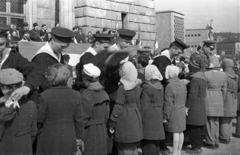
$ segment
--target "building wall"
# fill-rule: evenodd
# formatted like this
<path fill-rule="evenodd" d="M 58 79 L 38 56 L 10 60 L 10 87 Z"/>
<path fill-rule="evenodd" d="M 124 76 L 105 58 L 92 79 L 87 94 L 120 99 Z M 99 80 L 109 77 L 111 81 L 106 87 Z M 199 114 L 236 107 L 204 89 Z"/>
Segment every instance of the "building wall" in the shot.
<path fill-rule="evenodd" d="M 97 30 L 101 32 L 104 27 L 111 29 L 115 29 L 116 23 L 118 23 L 118 29 L 122 27 L 122 12 L 127 14 L 125 26 L 124 28 L 127 28 L 138 32 L 138 25 L 140 25 L 141 32 L 140 33 L 140 37 L 143 46 L 148 46 L 153 47 L 155 39 L 155 34 L 156 30 L 155 23 L 155 4 L 154 0 L 76 0 L 75 11 L 75 24 L 83 27 L 83 31 L 86 33 L 91 30 L 94 34 Z M 138 35 L 137 33 L 134 39 L 137 39 Z"/>
<path fill-rule="evenodd" d="M 217 46 L 217 53 L 220 55 L 233 55 L 240 54 L 237 52 L 236 45 L 238 43 L 232 42 L 228 42 L 226 43 L 218 43 Z"/>
<path fill-rule="evenodd" d="M 185 40 L 184 31 L 184 16 L 183 14 L 172 11 L 162 11 L 160 12 L 156 12 L 156 32 L 158 40 L 158 45 L 160 49 L 167 48 L 168 48 L 171 42 L 172 42 L 177 38 L 183 41 Z"/>

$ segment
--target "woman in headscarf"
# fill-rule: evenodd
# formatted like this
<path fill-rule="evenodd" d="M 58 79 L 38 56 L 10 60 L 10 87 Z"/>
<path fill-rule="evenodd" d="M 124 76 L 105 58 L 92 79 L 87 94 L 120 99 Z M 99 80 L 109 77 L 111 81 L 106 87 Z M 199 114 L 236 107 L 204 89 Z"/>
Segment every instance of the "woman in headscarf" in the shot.
<path fill-rule="evenodd" d="M 141 144 L 143 155 L 159 155 L 159 140 L 161 140 L 165 139 L 165 137 L 163 125 L 163 113 L 162 109 L 164 100 L 163 97 L 164 89 L 160 81 L 163 79 L 163 78 L 157 67 L 154 65 L 148 65 L 145 69 L 145 81 L 142 87 L 141 100 L 141 106 L 140 110 L 142 118 L 143 128 L 143 139 L 141 142 Z"/>
<path fill-rule="evenodd" d="M 223 116 L 224 107 L 223 109 L 224 100 L 226 95 L 227 87 L 227 77 L 225 73 L 221 71 L 220 70 L 220 62 L 218 61 L 212 61 L 209 66 L 209 70 L 204 73 L 205 75 L 206 80 L 207 84 L 206 103 L 206 112 L 207 116 L 206 131 L 206 136 L 205 147 L 209 148 L 210 149 L 214 149 L 219 148 L 219 117 Z"/>
<path fill-rule="evenodd" d="M 164 106 L 163 108 L 164 112 L 163 119 L 164 117 L 165 129 L 167 131 L 173 133 L 173 155 L 180 155 L 183 143 L 184 137 L 183 131 L 186 129 L 186 116 L 185 109 L 186 111 L 185 105 L 187 96 L 187 92 L 185 83 L 178 78 L 179 70 L 179 68 L 175 66 L 167 66 L 165 74 L 166 79 L 168 79 L 168 84 L 166 87 L 164 99 Z"/>
<path fill-rule="evenodd" d="M 114 133 L 114 140 L 116 144 L 118 151 L 118 155 L 138 155 L 137 146 L 138 144 L 143 137 L 141 117 L 140 110 L 139 112 L 140 101 L 141 89 L 139 85 L 141 81 L 136 77 L 138 76 L 137 71 L 135 67 L 132 62 L 126 61 L 120 69 L 119 73 L 120 75 L 120 84 L 118 90 L 117 89 L 116 103 L 110 116 L 109 124 L 111 133 Z"/>
<path fill-rule="evenodd" d="M 225 58 L 223 61 L 222 66 L 223 70 L 226 74 L 227 76 L 227 90 L 226 95 L 223 106 L 224 110 L 223 113 L 223 117 L 220 117 L 219 120 L 219 128 L 220 126 L 219 135 L 219 141 L 222 143 L 228 144 L 230 143 L 230 139 L 232 134 L 231 129 L 231 123 L 233 119 L 233 118 L 237 116 L 237 100 L 238 82 L 238 75 L 234 72 L 233 67 L 234 67 L 234 63 L 232 59 Z"/>

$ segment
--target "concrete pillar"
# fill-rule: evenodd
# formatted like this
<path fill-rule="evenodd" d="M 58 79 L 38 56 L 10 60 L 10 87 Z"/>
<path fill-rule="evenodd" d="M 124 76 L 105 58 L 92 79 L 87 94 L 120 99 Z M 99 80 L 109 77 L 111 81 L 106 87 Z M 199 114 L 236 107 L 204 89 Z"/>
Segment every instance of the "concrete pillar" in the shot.
<path fill-rule="evenodd" d="M 74 5 L 74 3 L 75 5 L 74 0 L 59 0 L 59 21 L 60 27 L 63 27 L 68 28 L 72 30 L 72 28 L 75 24 L 74 25 L 75 19 Z"/>
<path fill-rule="evenodd" d="M 26 0 L 26 6 L 25 4 L 26 8 L 26 22 L 28 22 L 29 26 L 30 31 L 31 30 L 33 26 L 33 23 L 37 22 L 37 0 Z"/>

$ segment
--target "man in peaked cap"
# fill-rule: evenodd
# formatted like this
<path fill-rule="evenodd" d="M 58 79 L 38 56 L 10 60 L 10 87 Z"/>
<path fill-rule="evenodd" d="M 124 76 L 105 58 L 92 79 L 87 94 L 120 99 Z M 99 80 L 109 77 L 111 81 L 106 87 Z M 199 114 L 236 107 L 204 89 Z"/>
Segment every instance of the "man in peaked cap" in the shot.
<path fill-rule="evenodd" d="M 121 49 L 128 49 L 126 48 L 130 45 L 128 44 L 131 44 L 133 38 L 136 34 L 136 32 L 128 29 L 118 29 L 117 31 L 119 35 L 118 35 L 117 39 L 117 43 L 110 47 L 109 50 L 110 51 L 119 51 Z"/>
<path fill-rule="evenodd" d="M 95 34 L 93 35 L 94 39 L 92 46 L 87 49 L 83 54 L 81 57 L 79 62 L 76 67 L 77 71 L 77 77 L 76 82 L 74 86 L 74 89 L 78 90 L 83 86 L 82 83 L 82 75 L 83 65 L 90 63 L 94 63 L 92 64 L 99 66 L 97 67 L 102 67 L 98 65 L 101 62 L 98 62 L 105 59 L 101 56 L 103 56 L 103 54 L 106 54 L 107 50 L 111 45 L 111 41 L 114 36 L 109 34 L 99 33 L 100 34 Z M 106 56 L 106 55 L 104 56 L 105 58 Z"/>
<path fill-rule="evenodd" d="M 64 63 L 63 60 L 62 55 L 62 51 L 68 47 L 73 40 L 73 37 L 75 37 L 75 33 L 72 31 L 66 28 L 58 27 L 54 27 L 51 32 L 52 36 L 52 37 L 49 42 L 47 42 L 44 46 L 40 48 L 34 56 L 33 55 L 32 62 L 33 62 L 39 66 L 46 72 L 49 66 L 58 63 Z M 46 78 L 40 88 L 40 92 L 50 87 L 51 86 L 50 83 L 49 84 Z"/>
<path fill-rule="evenodd" d="M 183 53 L 184 50 L 190 46 L 187 45 L 179 39 L 177 38 L 176 37 L 175 41 L 170 44 L 169 48 L 161 52 L 161 54 L 155 56 L 154 59 L 153 64 L 156 65 L 163 76 L 165 83 L 166 81 L 164 74 L 165 76 L 165 71 L 167 66 L 173 64 L 175 64 L 175 56 L 176 58 L 179 54 Z"/>
<path fill-rule="evenodd" d="M 33 28 L 30 32 L 30 38 L 32 41 L 41 42 L 43 41 L 40 36 L 40 33 L 38 29 L 38 24 L 36 22 L 33 24 Z"/>
<path fill-rule="evenodd" d="M 28 95 L 30 91 L 34 90 L 41 85 L 42 82 L 44 78 L 44 74 L 40 67 L 24 58 L 23 56 L 14 49 L 12 49 L 6 48 L 7 36 L 7 31 L 9 31 L 9 27 L 5 24 L 1 22 L 0 23 L 0 58 L 4 58 L 5 59 L 0 59 L 1 64 L 1 69 L 13 68 L 16 69 L 23 74 L 26 79 L 26 80 L 23 86 L 17 89 L 12 93 L 11 98 L 15 100 L 19 100 L 23 95 Z M 0 97 L 2 97 L 2 93 L 0 91 Z M 1 102 L 5 102 L 1 99 L 0 98 Z"/>

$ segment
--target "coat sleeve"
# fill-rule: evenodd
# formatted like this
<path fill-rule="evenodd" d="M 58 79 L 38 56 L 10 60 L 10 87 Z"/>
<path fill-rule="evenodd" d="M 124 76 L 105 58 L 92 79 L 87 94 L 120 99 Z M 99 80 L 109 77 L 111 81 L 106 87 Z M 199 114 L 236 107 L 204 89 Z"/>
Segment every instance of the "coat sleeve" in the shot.
<path fill-rule="evenodd" d="M 225 100 L 227 91 L 227 76 L 225 73 L 225 78 L 223 84 L 221 88 L 223 98 L 223 102 Z"/>
<path fill-rule="evenodd" d="M 199 91 L 199 87 L 198 83 L 196 79 L 192 79 L 189 84 L 190 86 L 188 93 L 189 92 L 187 103 L 186 102 L 186 107 L 190 109 L 192 106 L 196 101 L 198 97 Z"/>
<path fill-rule="evenodd" d="M 110 110 L 109 101 L 104 101 L 106 102 L 105 113 L 105 121 L 107 124 L 107 122 L 109 118 Z"/>
<path fill-rule="evenodd" d="M 17 67 L 20 72 L 26 77 L 26 81 L 24 85 L 28 87 L 32 90 L 35 89 L 40 86 L 44 79 L 44 73 L 42 69 L 35 64 L 31 62 L 30 62 L 20 54 L 16 52 L 15 59 L 17 62 Z"/>
<path fill-rule="evenodd" d="M 37 122 L 41 124 L 43 124 L 45 120 L 47 115 L 47 111 L 48 107 L 46 102 L 44 101 L 44 97 L 40 94 L 38 107 L 37 116 Z"/>
<path fill-rule="evenodd" d="M 165 92 L 164 99 L 163 114 L 163 118 L 168 120 L 170 117 L 171 111 L 172 113 L 173 99 L 173 93 L 171 89 L 171 86 L 167 85 Z"/>
<path fill-rule="evenodd" d="M 78 102 L 77 100 L 78 104 L 77 102 L 77 106 L 74 116 L 74 122 L 76 134 L 76 138 L 79 139 L 83 139 L 84 133 L 84 122 L 83 105 L 81 100 L 80 98 Z"/>
<path fill-rule="evenodd" d="M 140 104 L 141 102 L 140 112 L 142 117 L 142 119 L 144 115 L 147 110 L 150 103 L 150 98 L 151 100 L 149 90 L 148 89 L 143 87 L 143 89 L 141 95 L 141 101 Z"/>
<path fill-rule="evenodd" d="M 35 140 L 37 135 L 37 130 L 38 132 L 37 127 L 37 110 L 36 110 L 33 115 L 33 118 L 31 127 L 31 131 L 30 136 L 31 134 L 32 144 L 33 144 Z"/>
<path fill-rule="evenodd" d="M 120 116 L 122 112 L 125 99 L 124 89 L 123 86 L 119 86 L 118 91 L 117 89 L 116 103 L 113 108 L 113 109 L 112 113 L 110 117 L 110 121 L 109 126 L 114 127 L 115 127 L 117 121 L 119 116 Z"/>
<path fill-rule="evenodd" d="M 34 41 L 42 41 L 40 37 L 38 36 L 37 32 L 33 31 L 30 31 L 30 39 Z"/>

